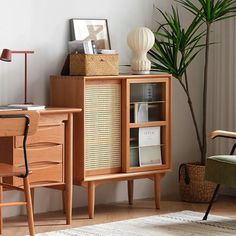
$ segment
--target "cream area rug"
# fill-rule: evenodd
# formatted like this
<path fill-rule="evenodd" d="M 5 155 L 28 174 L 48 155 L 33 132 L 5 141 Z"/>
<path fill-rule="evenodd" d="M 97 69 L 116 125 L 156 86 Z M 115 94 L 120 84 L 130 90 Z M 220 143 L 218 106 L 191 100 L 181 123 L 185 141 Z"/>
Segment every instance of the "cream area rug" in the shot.
<path fill-rule="evenodd" d="M 115 222 L 82 227 L 39 234 L 37 236 L 102 236 L 171 236 L 175 235 L 180 236 L 193 236 L 198 235 L 213 236 L 223 236 L 236 235 L 236 219 L 210 215 L 208 221 L 202 221 L 203 213 L 188 211 L 179 212 L 161 215 L 150 216 L 146 217 Z"/>

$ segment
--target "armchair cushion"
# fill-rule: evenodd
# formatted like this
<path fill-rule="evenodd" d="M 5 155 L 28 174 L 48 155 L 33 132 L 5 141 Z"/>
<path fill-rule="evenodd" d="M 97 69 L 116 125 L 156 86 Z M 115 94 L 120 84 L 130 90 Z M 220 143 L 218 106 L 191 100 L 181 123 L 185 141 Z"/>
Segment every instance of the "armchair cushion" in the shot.
<path fill-rule="evenodd" d="M 232 187 L 236 188 L 236 155 L 215 155 L 217 156 L 212 156 L 207 158 L 206 167 L 206 176 L 205 176 L 208 181 L 210 181 L 230 187 Z"/>

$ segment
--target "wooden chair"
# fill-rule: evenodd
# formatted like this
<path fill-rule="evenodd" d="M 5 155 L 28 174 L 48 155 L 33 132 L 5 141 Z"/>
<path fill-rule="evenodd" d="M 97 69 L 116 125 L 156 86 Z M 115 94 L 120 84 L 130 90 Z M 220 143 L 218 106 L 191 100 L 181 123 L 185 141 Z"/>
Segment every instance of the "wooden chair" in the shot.
<path fill-rule="evenodd" d="M 234 143 L 229 155 L 218 155 L 212 156 L 207 158 L 206 167 L 206 171 L 205 176 L 206 180 L 211 181 L 217 184 L 217 185 L 211 199 L 205 214 L 203 218 L 203 220 L 207 220 L 209 212 L 210 212 L 213 202 L 219 190 L 221 184 L 229 187 L 236 188 L 236 180 L 235 176 L 236 170 L 236 155 L 233 155 L 236 148 L 236 143 Z M 236 132 L 232 132 L 220 130 L 215 131 L 211 133 L 211 138 L 213 139 L 217 137 L 220 137 L 230 139 L 236 139 Z"/>
<path fill-rule="evenodd" d="M 32 203 L 30 191 L 29 180 L 28 178 L 29 170 L 27 158 L 27 153 L 26 146 L 27 136 L 35 133 L 38 127 L 39 113 L 37 112 L 29 112 L 26 114 L 0 115 L 0 137 L 23 136 L 23 148 L 22 150 L 24 154 L 24 161 L 23 159 L 24 167 L 18 167 L 5 163 L 1 163 L 1 155 L 0 158 L 0 232 L 2 235 L 2 227 L 3 223 L 2 216 L 2 207 L 11 206 L 26 205 L 28 218 L 29 231 L 31 236 L 35 235 L 33 214 L 32 207 Z M 25 202 L 9 202 L 5 203 L 2 202 L 3 196 L 3 187 L 16 190 L 24 191 L 25 197 Z M 22 188 L 8 184 L 3 182 L 3 177 L 11 177 L 13 176 L 18 177 L 23 179 L 23 186 Z"/>

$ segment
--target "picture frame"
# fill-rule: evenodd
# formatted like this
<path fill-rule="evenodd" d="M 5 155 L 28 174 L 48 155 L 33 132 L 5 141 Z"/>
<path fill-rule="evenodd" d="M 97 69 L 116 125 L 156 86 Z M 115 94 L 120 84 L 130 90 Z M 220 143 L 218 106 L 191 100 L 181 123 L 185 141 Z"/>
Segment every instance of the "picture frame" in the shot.
<path fill-rule="evenodd" d="M 71 40 L 77 40 L 81 41 L 94 40 L 96 45 L 97 50 L 98 49 L 111 49 L 108 27 L 107 19 L 84 19 L 77 18 L 73 19 L 70 19 L 71 36 Z"/>

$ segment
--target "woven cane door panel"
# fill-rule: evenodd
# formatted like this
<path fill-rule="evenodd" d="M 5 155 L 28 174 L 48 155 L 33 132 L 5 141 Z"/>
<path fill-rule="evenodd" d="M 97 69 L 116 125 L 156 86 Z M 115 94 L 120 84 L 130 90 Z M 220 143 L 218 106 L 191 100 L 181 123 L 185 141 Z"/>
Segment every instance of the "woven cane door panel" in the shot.
<path fill-rule="evenodd" d="M 86 85 L 85 106 L 85 117 L 86 139 L 86 158 L 85 162 L 86 170 L 106 169 L 110 169 L 114 168 L 121 167 L 121 84 L 90 84 Z"/>

